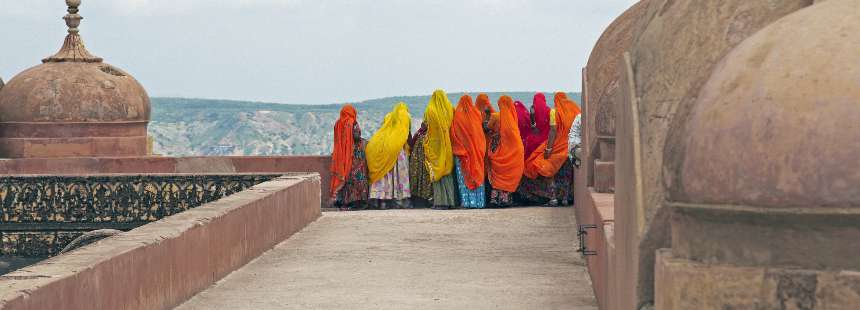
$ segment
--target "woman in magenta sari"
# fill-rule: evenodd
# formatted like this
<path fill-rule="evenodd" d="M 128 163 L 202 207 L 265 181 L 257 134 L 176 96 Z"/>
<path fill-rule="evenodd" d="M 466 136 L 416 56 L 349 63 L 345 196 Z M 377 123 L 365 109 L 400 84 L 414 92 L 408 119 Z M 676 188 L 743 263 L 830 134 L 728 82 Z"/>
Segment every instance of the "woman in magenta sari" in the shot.
<path fill-rule="evenodd" d="M 535 150 L 548 140 L 549 133 L 551 128 L 550 123 L 550 108 L 547 104 L 544 93 L 536 93 L 533 99 L 533 102 L 526 119 L 528 128 L 527 127 L 528 134 L 523 135 L 525 154 L 525 158 L 529 158 Z M 543 193 L 547 191 L 546 186 L 543 182 L 537 182 L 533 179 L 527 178 L 523 178 L 517 192 L 518 200 L 525 203 L 536 203 L 543 204 L 549 201 Z M 522 125 L 522 118 L 520 122 Z"/>
<path fill-rule="evenodd" d="M 515 101 L 515 107 L 518 119 L 518 125 L 520 132 L 520 136 L 524 146 L 529 138 L 531 134 L 530 120 L 531 116 L 529 109 L 520 101 Z M 524 157 L 528 157 L 528 152 Z"/>

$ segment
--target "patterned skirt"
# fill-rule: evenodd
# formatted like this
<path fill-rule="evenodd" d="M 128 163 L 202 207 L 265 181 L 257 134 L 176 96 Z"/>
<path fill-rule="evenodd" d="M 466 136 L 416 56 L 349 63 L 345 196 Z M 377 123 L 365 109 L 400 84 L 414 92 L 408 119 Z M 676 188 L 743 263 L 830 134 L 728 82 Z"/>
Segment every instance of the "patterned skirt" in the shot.
<path fill-rule="evenodd" d="M 405 150 L 401 150 L 398 156 L 397 161 L 392 170 L 381 179 L 371 185 L 369 195 L 370 199 L 390 200 L 401 200 L 410 198 L 411 194 L 409 172 L 408 158 Z"/>
<path fill-rule="evenodd" d="M 572 162 L 569 158 L 554 177 L 547 177 L 539 176 L 535 179 L 523 178 L 517 192 L 518 196 L 528 203 L 537 203 L 541 204 L 546 203 L 552 199 L 558 199 L 559 203 L 566 201 L 572 202 L 573 198 L 573 181 L 574 175 Z"/>
<path fill-rule="evenodd" d="M 353 162 L 349 176 L 345 181 L 341 188 L 337 192 L 335 205 L 341 207 L 351 207 L 357 204 L 367 202 L 369 195 L 369 178 L 367 172 L 367 165 L 364 150 L 357 146 L 354 151 Z"/>
<path fill-rule="evenodd" d="M 490 192 L 489 203 L 491 206 L 498 207 L 508 207 L 513 205 L 512 193 L 503 190 L 493 189 Z"/>
<path fill-rule="evenodd" d="M 574 166 L 572 160 L 568 159 L 560 169 L 554 178 L 555 184 L 556 197 L 559 201 L 560 204 L 565 201 L 569 203 L 573 203 L 573 192 L 574 194 L 573 186 L 575 174 L 573 168 Z"/>
<path fill-rule="evenodd" d="M 528 203 L 532 203 L 543 204 L 547 202 L 555 196 L 555 191 L 556 183 L 554 179 L 541 176 L 539 176 L 535 179 L 531 179 L 527 177 L 523 177 L 520 185 L 517 191 L 518 196 Z"/>
<path fill-rule="evenodd" d="M 423 136 L 416 139 L 413 150 L 409 157 L 409 170 L 410 186 L 412 197 L 424 199 L 430 201 L 433 197 L 433 190 L 429 173 L 425 164 L 425 156 L 423 144 Z"/>
<path fill-rule="evenodd" d="M 461 206 L 465 208 L 485 208 L 485 188 L 483 184 L 474 190 L 470 190 L 465 184 L 460 159 L 455 156 L 455 163 L 457 179 L 457 185 L 459 190 Z"/>
<path fill-rule="evenodd" d="M 437 182 L 432 182 L 433 192 L 433 207 L 455 207 L 457 204 L 457 187 L 455 186 L 454 175 L 450 174 L 443 177 Z"/>

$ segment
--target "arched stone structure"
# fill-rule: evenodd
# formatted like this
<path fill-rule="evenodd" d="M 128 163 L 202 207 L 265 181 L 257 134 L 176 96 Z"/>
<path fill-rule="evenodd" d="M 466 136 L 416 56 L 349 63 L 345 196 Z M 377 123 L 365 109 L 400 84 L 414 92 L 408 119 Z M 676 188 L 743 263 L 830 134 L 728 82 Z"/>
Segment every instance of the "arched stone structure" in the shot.
<path fill-rule="evenodd" d="M 670 125 L 677 115 L 685 115 L 718 61 L 746 38 L 778 19 L 812 4 L 812 0 L 762 1 L 735 0 L 713 1 L 651 0 L 648 4 L 645 15 L 636 30 L 634 46 L 630 48 L 627 82 L 620 91 L 621 99 L 616 122 L 629 122 L 617 125 L 616 147 L 615 240 L 618 270 L 615 274 L 619 299 L 619 309 L 638 309 L 654 302 L 654 262 L 657 249 L 671 247 L 669 232 L 669 213 L 662 209 L 665 195 L 662 178 L 664 146 Z"/>
<path fill-rule="evenodd" d="M 587 175 L 588 186 L 593 186 L 597 192 L 612 192 L 614 188 L 615 116 L 615 109 L 620 80 L 623 76 L 620 65 L 623 53 L 632 46 L 634 40 L 635 27 L 644 14 L 649 0 L 642 0 L 627 10 L 609 25 L 603 33 L 590 54 L 586 69 L 584 91 L 587 95 L 584 104 L 583 120 L 584 170 Z"/>
<path fill-rule="evenodd" d="M 661 252 L 658 258 L 657 309 L 751 308 L 779 308 L 789 304 L 799 308 L 860 309 L 860 259 L 860 156 L 860 53 L 860 3 L 855 0 L 828 0 L 780 19 L 744 41 L 721 61 L 699 93 L 685 121 L 677 120 L 666 143 L 665 182 L 668 206 L 671 211 L 672 248 Z"/>

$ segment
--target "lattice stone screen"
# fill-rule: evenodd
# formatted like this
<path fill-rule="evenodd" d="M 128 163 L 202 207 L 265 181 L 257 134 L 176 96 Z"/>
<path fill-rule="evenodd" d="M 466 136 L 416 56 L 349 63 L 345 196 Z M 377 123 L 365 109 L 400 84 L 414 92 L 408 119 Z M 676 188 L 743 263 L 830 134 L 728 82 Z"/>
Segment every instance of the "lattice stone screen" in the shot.
<path fill-rule="evenodd" d="M 67 244 L 85 232 L 100 229 L 128 230 L 201 205 L 247 189 L 253 186 L 277 178 L 279 174 L 229 174 L 207 175 L 109 175 L 87 176 L 0 176 L 0 251 L 0 255 L 11 255 L 33 257 L 45 257 L 55 255 Z"/>

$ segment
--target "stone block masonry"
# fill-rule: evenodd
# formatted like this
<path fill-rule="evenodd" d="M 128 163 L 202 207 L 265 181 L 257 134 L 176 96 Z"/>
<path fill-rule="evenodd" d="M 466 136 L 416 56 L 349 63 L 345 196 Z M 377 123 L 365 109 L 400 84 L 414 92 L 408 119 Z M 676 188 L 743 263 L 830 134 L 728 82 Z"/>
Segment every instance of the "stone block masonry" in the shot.
<path fill-rule="evenodd" d="M 208 204 L 161 220 L 0 277 L 0 310 L 68 309 L 166 309 L 176 306 L 292 235 L 320 216 L 320 177 L 316 174 L 298 174 L 278 178 Z"/>

